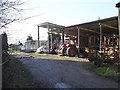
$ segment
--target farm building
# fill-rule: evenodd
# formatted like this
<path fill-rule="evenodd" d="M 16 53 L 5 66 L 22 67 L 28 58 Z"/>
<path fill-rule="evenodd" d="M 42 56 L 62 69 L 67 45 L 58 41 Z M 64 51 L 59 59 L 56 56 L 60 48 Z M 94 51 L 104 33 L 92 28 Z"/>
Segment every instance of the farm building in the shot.
<path fill-rule="evenodd" d="M 25 51 L 28 52 L 34 51 L 35 52 L 37 50 L 38 46 L 38 41 L 36 40 L 27 40 L 25 43 Z M 45 40 L 41 40 L 39 42 L 41 47 L 42 46 L 47 46 L 47 42 L 49 42 Z"/>
<path fill-rule="evenodd" d="M 112 63 L 114 62 L 118 62 L 119 58 L 119 38 L 118 21 L 118 17 L 116 16 L 114 17 L 112 17 L 104 19 L 94 21 L 80 24 L 76 25 L 69 26 L 64 28 L 64 34 L 71 38 L 71 37 L 75 37 L 76 38 L 76 42 L 74 42 L 75 46 L 77 46 L 78 53 L 78 57 L 88 57 L 88 58 L 90 61 L 97 60 L 96 62 L 103 62 L 108 63 L 108 62 Z M 68 56 L 70 55 L 74 55 L 70 53 L 77 52 L 74 50 L 70 50 L 68 53 L 66 49 L 66 54 L 67 52 Z"/>
<path fill-rule="evenodd" d="M 49 52 L 50 54 L 50 49 L 53 49 L 54 48 L 54 44 L 56 44 L 53 42 L 57 42 L 57 44 L 59 40 L 58 39 L 57 37 L 56 40 L 53 41 L 52 37 L 53 39 L 53 34 L 57 34 L 62 32 L 61 31 L 64 26 L 55 24 L 49 22 L 45 22 L 37 25 L 38 27 L 38 48 L 40 45 L 39 40 L 40 39 L 39 36 L 40 31 L 39 33 L 39 27 L 45 28 L 48 29 L 48 35 L 49 41 L 48 39 L 48 44 L 47 44 L 49 48 Z"/>
<path fill-rule="evenodd" d="M 118 48 L 118 39 L 119 41 L 118 36 L 118 17 L 110 17 L 112 18 L 108 18 L 100 20 L 90 22 L 76 25 L 70 26 L 64 28 L 64 34 L 67 34 L 69 36 L 76 36 L 77 38 L 78 51 L 80 51 L 81 48 L 85 48 L 86 47 L 91 48 L 95 48 L 99 50 L 104 49 L 102 48 L 109 47 L 113 46 L 117 48 Z"/>
<path fill-rule="evenodd" d="M 119 38 L 118 21 L 118 17 L 116 16 L 108 18 L 102 19 L 101 19 L 94 21 L 80 24 L 69 26 L 66 27 L 50 23 L 43 23 L 38 25 L 38 36 L 39 34 L 39 27 L 43 27 L 48 29 L 48 37 L 50 34 L 52 39 L 52 33 L 59 33 L 61 35 L 62 39 L 61 38 L 61 43 L 59 43 L 60 47 L 57 50 L 57 52 L 58 54 L 72 56 L 72 57 L 78 55 L 78 57 L 88 57 L 89 59 L 89 55 L 93 55 L 91 56 L 92 58 L 94 57 L 98 59 L 99 57 L 102 60 L 115 59 L 117 62 L 119 58 Z M 51 47 L 53 46 L 52 41 L 48 40 L 49 42 L 49 50 L 51 45 Z"/>
<path fill-rule="evenodd" d="M 100 20 L 84 23 L 76 25 L 69 26 L 65 27 L 61 26 L 57 27 L 56 31 L 55 28 L 56 27 L 52 27 L 50 32 L 53 32 L 53 28 L 54 28 L 54 32 L 61 33 L 62 33 L 63 37 L 62 41 L 64 45 L 65 41 L 64 43 L 64 36 L 71 37 L 76 37 L 76 45 L 78 46 L 78 50 L 80 48 L 86 47 L 89 48 L 93 48 L 102 49 L 104 47 L 111 45 L 118 45 L 118 18 L 117 16 L 113 17 L 112 17 Z M 44 26 L 46 28 L 48 28 L 46 23 L 44 23 Z M 43 24 L 41 24 L 42 25 L 43 27 Z"/>

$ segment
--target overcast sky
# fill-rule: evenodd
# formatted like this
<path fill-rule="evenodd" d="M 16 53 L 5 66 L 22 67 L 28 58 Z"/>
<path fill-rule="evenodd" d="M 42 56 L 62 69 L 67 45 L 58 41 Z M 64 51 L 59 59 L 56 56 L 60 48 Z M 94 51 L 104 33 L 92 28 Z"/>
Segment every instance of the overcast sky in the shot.
<path fill-rule="evenodd" d="M 37 24 L 39 24 L 45 22 L 49 22 L 54 23 L 59 25 L 68 26 L 82 23 L 86 22 L 95 21 L 93 20 L 98 20 L 99 16 L 102 19 L 110 17 L 117 16 L 118 12 L 117 13 L 117 9 L 115 6 L 116 3 L 120 1 L 118 0 L 26 0 L 24 5 L 23 5 L 20 7 L 25 9 L 25 10 L 22 15 L 23 17 L 36 16 L 36 17 L 31 18 L 25 21 L 17 22 L 16 22 L 11 25 L 10 25 L 8 29 L 6 29 L 4 30 L 8 33 L 9 43 L 14 43 L 19 41 L 24 42 L 26 39 L 28 35 L 34 36 L 33 37 L 33 39 L 37 39 Z M 40 28 L 40 39 L 44 40 L 47 39 L 47 30 L 42 28 Z"/>

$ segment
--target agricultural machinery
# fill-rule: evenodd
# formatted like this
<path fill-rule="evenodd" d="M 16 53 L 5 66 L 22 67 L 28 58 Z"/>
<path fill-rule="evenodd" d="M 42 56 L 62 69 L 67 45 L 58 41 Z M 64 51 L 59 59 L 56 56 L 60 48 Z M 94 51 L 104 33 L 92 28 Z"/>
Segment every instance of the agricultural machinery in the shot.
<path fill-rule="evenodd" d="M 113 37 L 109 37 L 108 42 L 109 40 L 108 44 L 104 45 L 101 49 L 102 50 L 92 49 L 94 48 L 89 48 L 89 52 L 88 59 L 90 62 L 94 62 L 95 65 L 100 66 L 102 66 L 100 65 L 104 63 L 111 64 L 117 63 L 118 65 L 119 61 L 119 54 L 118 41 L 119 41 L 118 36 L 111 36 Z"/>
<path fill-rule="evenodd" d="M 77 42 L 77 38 L 75 37 L 70 37 L 65 39 L 65 43 L 61 45 L 60 46 L 58 50 L 57 51 L 59 55 L 67 56 L 74 57 L 77 55 L 78 55 L 78 49 Z M 80 48 L 80 52 L 84 55 L 88 52 L 85 51 L 85 48 Z"/>

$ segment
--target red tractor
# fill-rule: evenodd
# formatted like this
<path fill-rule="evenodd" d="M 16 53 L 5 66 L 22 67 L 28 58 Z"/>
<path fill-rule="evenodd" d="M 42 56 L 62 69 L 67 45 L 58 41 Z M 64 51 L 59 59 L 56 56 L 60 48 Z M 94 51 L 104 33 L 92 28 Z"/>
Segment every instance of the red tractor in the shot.
<path fill-rule="evenodd" d="M 59 49 L 58 50 L 58 54 L 61 55 L 65 56 L 66 55 L 72 57 L 76 56 L 78 52 L 76 45 L 77 38 L 75 37 L 69 37 L 69 39 L 65 39 L 65 43 L 66 42 L 64 45 L 60 45 Z M 66 45 L 66 43 L 67 43 L 67 44 Z"/>

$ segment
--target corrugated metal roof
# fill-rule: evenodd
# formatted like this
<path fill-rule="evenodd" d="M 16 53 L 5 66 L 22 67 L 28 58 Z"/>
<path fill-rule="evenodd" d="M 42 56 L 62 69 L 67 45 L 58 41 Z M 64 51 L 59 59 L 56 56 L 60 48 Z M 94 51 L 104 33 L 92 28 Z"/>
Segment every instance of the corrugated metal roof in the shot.
<path fill-rule="evenodd" d="M 112 17 L 104 19 L 94 21 L 80 24 L 69 26 L 64 28 L 64 33 L 70 35 L 77 35 L 78 29 L 79 28 L 81 33 L 86 33 L 86 35 L 89 34 L 93 34 L 98 33 L 99 35 L 100 27 L 100 23 L 102 26 L 102 33 L 105 34 L 118 34 L 118 17 L 116 16 L 114 17 Z"/>
<path fill-rule="evenodd" d="M 55 32 L 60 33 L 61 32 L 61 28 L 64 28 L 64 26 L 55 24 L 49 22 L 45 22 L 37 25 L 40 27 L 46 28 L 51 32 Z"/>

